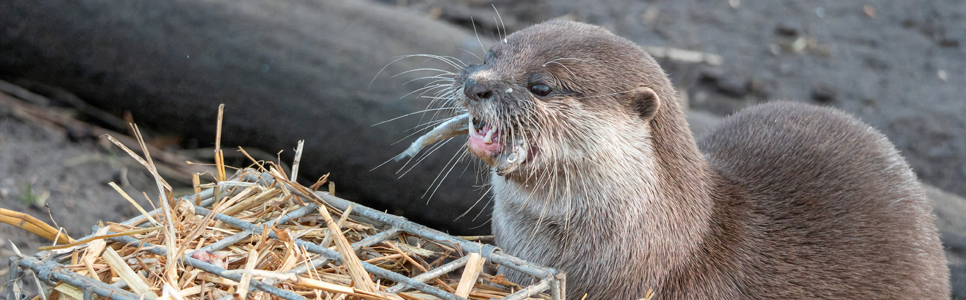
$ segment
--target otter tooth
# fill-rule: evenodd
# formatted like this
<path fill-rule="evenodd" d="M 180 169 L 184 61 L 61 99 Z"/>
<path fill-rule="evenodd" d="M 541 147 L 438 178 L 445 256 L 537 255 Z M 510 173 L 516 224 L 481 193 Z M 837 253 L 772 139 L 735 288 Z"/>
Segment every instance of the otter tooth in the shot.
<path fill-rule="evenodd" d="M 493 127 L 491 124 L 491 127 L 487 132 L 485 136 L 483 141 L 487 144 L 491 144 L 492 142 L 492 137 L 496 130 L 496 127 Z"/>

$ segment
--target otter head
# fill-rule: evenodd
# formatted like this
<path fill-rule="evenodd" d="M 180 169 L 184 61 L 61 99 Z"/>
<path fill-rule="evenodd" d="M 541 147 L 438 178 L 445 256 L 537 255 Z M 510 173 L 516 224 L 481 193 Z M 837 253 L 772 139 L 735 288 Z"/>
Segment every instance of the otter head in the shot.
<path fill-rule="evenodd" d="M 670 87 L 669 83 L 657 82 L 666 79 L 656 62 L 638 46 L 600 27 L 581 23 L 556 20 L 536 25 L 510 35 L 492 47 L 481 64 L 466 67 L 455 81 L 456 103 L 467 110 L 472 120 L 467 147 L 469 151 L 495 169 L 497 173 L 511 179 L 522 180 L 560 168 L 571 169 L 600 157 L 626 154 L 607 152 L 621 147 L 609 147 L 609 143 L 639 143 L 647 133 L 647 124 L 661 108 L 662 98 L 656 89 Z M 650 145 L 630 145 L 645 148 Z"/>

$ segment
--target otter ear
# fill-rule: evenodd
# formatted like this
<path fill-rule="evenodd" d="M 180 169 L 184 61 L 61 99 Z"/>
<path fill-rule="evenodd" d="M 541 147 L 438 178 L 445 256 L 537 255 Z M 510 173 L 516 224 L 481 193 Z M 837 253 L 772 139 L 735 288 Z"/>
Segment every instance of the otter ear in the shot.
<path fill-rule="evenodd" d="M 660 99 L 656 92 L 650 88 L 646 87 L 640 87 L 632 90 L 631 94 L 632 108 L 638 113 L 642 119 L 649 120 L 655 115 L 660 105 Z"/>

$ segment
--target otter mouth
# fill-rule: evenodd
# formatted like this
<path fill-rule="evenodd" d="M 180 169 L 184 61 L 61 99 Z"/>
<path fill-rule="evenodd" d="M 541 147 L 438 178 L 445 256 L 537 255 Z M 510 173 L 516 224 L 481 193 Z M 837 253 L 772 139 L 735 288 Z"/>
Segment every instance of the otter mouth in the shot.
<path fill-rule="evenodd" d="M 469 152 L 482 160 L 502 175 L 512 172 L 530 158 L 530 147 L 526 141 L 517 137 L 509 136 L 498 126 L 484 121 L 475 117 L 469 117 L 469 122 L 468 133 L 469 137 L 466 145 Z"/>
<path fill-rule="evenodd" d="M 504 150 L 502 142 L 503 134 L 497 127 L 476 118 L 469 118 L 469 136 L 467 145 L 471 153 L 479 157 L 495 157 Z"/>
<path fill-rule="evenodd" d="M 466 133 L 469 137 L 466 145 L 469 152 L 481 159 L 496 170 L 500 175 L 505 175 L 517 169 L 523 162 L 532 160 L 533 154 L 532 148 L 526 140 L 517 137 L 507 136 L 499 126 L 492 125 L 467 113 L 449 119 L 417 139 L 403 152 L 396 156 L 394 160 L 398 161 L 416 156 L 419 151 L 428 145 Z"/>

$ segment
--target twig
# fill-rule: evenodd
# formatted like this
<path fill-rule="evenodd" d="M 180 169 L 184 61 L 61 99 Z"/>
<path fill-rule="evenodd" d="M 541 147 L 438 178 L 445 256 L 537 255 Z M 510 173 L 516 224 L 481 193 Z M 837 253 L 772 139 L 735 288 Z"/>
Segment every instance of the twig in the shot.
<path fill-rule="evenodd" d="M 148 299 L 152 299 L 157 298 L 157 295 L 150 291 L 146 278 L 133 271 L 127 263 L 110 247 L 106 247 L 102 255 L 101 256 L 105 261 L 131 289 L 134 292 L 143 296 Z M 168 264 L 171 264 L 170 260 Z"/>
<path fill-rule="evenodd" d="M 96 240 L 101 240 L 115 237 L 135 235 L 138 234 L 145 233 L 162 229 L 162 227 L 151 227 L 147 228 L 142 228 L 118 233 L 103 235 L 99 235 L 95 236 L 68 244 L 53 246 L 49 246 L 39 247 L 37 249 L 42 251 L 64 249 L 86 244 Z"/>
<path fill-rule="evenodd" d="M 11 105 L 19 112 L 38 121 L 48 122 L 61 127 L 65 127 L 74 128 L 82 132 L 86 132 L 93 136 L 97 137 L 107 135 L 116 136 L 116 140 L 120 143 L 132 148 L 139 144 L 135 139 L 122 135 L 118 135 L 116 132 L 74 119 L 70 116 L 58 112 L 54 110 L 40 108 L 11 97 L 5 93 L 0 93 L 0 103 Z M 173 167 L 169 169 L 178 173 L 164 174 L 171 179 L 177 179 L 181 182 L 190 183 L 190 174 L 195 171 L 200 173 L 209 172 L 214 173 L 211 167 L 198 165 L 186 165 L 187 158 L 182 156 L 166 152 L 153 146 L 148 145 L 148 149 L 152 152 L 157 160 Z M 165 170 L 159 167 L 159 172 Z"/>
<path fill-rule="evenodd" d="M 23 229 L 52 241 L 64 244 L 75 242 L 66 233 L 58 235 L 60 231 L 32 216 L 22 213 L 6 209 L 0 208 L 0 222 L 9 224 Z"/>
<path fill-rule="evenodd" d="M 294 182 L 297 182 L 297 177 L 301 158 L 304 144 L 304 140 L 299 140 L 298 143 L 292 168 L 290 180 Z"/>
<path fill-rule="evenodd" d="M 666 47 L 646 46 L 641 47 L 654 58 L 661 58 L 679 62 L 690 63 L 706 63 L 710 65 L 720 65 L 723 63 L 723 59 L 720 55 L 695 51 L 689 50 Z"/>
<path fill-rule="evenodd" d="M 455 293 L 458 296 L 466 298 L 469 296 L 471 290 L 475 285 L 486 259 L 482 257 L 479 253 L 471 252 L 469 255 L 469 259 L 463 271 L 462 276 Z"/>
<path fill-rule="evenodd" d="M 16 97 L 24 100 L 36 105 L 45 106 L 49 106 L 49 99 L 37 94 L 33 93 L 28 90 L 21 87 L 2 80 L 0 80 L 0 90 Z"/>
<path fill-rule="evenodd" d="M 215 149 L 214 148 L 216 166 L 218 173 L 218 181 L 226 181 L 226 174 L 224 160 L 224 154 L 221 148 L 221 142 L 222 128 L 224 108 L 225 104 L 220 104 L 218 111 L 216 132 Z"/>

